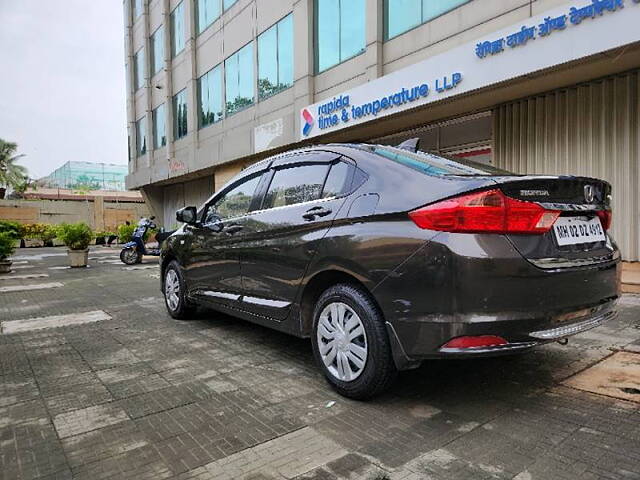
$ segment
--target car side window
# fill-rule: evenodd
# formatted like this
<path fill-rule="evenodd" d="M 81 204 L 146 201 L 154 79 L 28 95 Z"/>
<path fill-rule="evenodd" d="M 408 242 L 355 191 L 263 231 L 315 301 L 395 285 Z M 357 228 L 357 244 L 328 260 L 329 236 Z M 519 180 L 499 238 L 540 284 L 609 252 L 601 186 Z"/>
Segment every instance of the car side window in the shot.
<path fill-rule="evenodd" d="M 338 161 L 332 165 L 323 189 L 322 198 L 336 197 L 345 192 L 347 188 L 346 183 L 350 178 L 351 166 L 344 162 Z"/>
<path fill-rule="evenodd" d="M 208 207 L 204 219 L 204 224 L 209 224 L 218 221 L 245 215 L 249 210 L 253 196 L 260 181 L 261 175 L 257 175 L 234 187 Z"/>
<path fill-rule="evenodd" d="M 311 164 L 309 165 L 299 165 L 275 170 L 273 177 L 264 199 L 262 208 L 265 209 L 292 205 L 315 200 L 320 198 L 327 174 L 329 168 L 329 164 Z"/>

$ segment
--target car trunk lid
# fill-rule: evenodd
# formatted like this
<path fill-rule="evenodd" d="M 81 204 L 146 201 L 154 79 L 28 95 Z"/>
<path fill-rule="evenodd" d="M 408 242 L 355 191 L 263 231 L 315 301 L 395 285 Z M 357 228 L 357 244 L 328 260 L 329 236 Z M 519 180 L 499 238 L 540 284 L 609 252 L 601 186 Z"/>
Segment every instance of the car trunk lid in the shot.
<path fill-rule="evenodd" d="M 606 232 L 606 219 L 610 214 L 611 187 L 606 181 L 585 177 L 561 176 L 540 176 L 508 177 L 493 177 L 500 189 L 505 195 L 519 200 L 538 203 L 546 209 L 560 211 L 560 215 L 550 230 L 541 235 L 509 234 L 507 236 L 516 249 L 528 260 L 540 268 L 559 268 L 584 266 L 614 260 L 617 252 Z"/>

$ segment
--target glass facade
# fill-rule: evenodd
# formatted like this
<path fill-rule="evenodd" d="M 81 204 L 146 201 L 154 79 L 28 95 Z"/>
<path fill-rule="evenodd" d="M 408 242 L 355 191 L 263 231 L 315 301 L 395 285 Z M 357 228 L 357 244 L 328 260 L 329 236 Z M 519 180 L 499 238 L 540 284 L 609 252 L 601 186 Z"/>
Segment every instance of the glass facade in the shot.
<path fill-rule="evenodd" d="M 122 191 L 126 190 L 125 185 L 125 178 L 128 173 L 128 166 L 124 165 L 97 163 L 89 162 L 69 161 L 46 176 L 38 179 L 37 184 L 49 188 L 61 188 L 76 189 L 87 187 L 91 190 L 101 190 Z"/>
<path fill-rule="evenodd" d="M 142 14 L 143 10 L 143 0 L 133 0 L 133 15 L 134 20 L 136 19 Z"/>
<path fill-rule="evenodd" d="M 139 120 L 137 120 L 135 125 L 136 131 L 136 155 L 139 156 L 145 155 L 147 150 L 146 127 L 146 117 L 142 116 Z"/>
<path fill-rule="evenodd" d="M 232 6 L 233 4 L 237 2 L 237 0 L 223 0 L 224 6 L 224 10 L 226 10 Z"/>
<path fill-rule="evenodd" d="M 133 72 L 134 74 L 134 90 L 138 91 L 137 90 L 144 86 L 144 49 L 142 48 L 135 53 L 133 62 L 134 64 Z"/>
<path fill-rule="evenodd" d="M 425 23 L 459 6 L 468 2 L 470 0 L 385 0 L 385 38 L 389 39 L 401 34 L 423 23 Z"/>
<path fill-rule="evenodd" d="M 151 57 L 151 74 L 154 75 L 161 71 L 164 65 L 164 29 L 161 25 L 152 35 L 150 39 Z"/>
<path fill-rule="evenodd" d="M 216 20 L 221 15 L 221 0 L 197 0 L 196 9 L 196 18 L 197 32 L 198 34 L 202 32 Z"/>
<path fill-rule="evenodd" d="M 254 83 L 253 44 L 250 43 L 225 60 L 226 114 L 232 114 L 241 110 L 254 103 Z"/>
<path fill-rule="evenodd" d="M 223 113 L 222 82 L 222 77 L 221 66 L 218 65 L 198 79 L 197 85 L 198 87 L 198 98 L 199 106 L 198 119 L 200 128 L 210 125 L 217 122 L 222 119 Z"/>
<path fill-rule="evenodd" d="M 152 117 L 153 143 L 154 149 L 158 149 L 166 145 L 166 119 L 165 104 L 163 103 L 156 108 L 152 113 Z"/>
<path fill-rule="evenodd" d="M 291 14 L 261 34 L 258 38 L 258 94 L 260 99 L 273 95 L 293 85 L 293 18 Z"/>
<path fill-rule="evenodd" d="M 173 96 L 173 127 L 174 139 L 179 139 L 187 135 L 188 131 L 187 110 L 187 105 L 186 88 Z"/>
<path fill-rule="evenodd" d="M 170 16 L 171 30 L 171 49 L 172 57 L 174 57 L 184 50 L 185 44 L 185 25 L 184 0 L 172 11 Z"/>
<path fill-rule="evenodd" d="M 364 51 L 366 47 L 365 30 L 366 11 L 365 6 L 365 0 L 316 0 L 316 23 L 315 28 L 316 44 L 316 70 L 321 72 L 350 58 Z"/>

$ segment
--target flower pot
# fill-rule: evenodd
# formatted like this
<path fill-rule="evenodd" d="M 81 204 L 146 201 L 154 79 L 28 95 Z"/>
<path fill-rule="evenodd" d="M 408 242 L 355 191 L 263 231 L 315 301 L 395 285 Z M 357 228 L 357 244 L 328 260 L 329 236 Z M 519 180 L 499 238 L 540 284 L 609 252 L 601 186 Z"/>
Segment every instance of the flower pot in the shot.
<path fill-rule="evenodd" d="M 4 274 L 12 272 L 11 271 L 11 269 L 12 261 L 8 259 L 3 259 L 5 260 L 0 260 L 0 274 Z"/>
<path fill-rule="evenodd" d="M 68 256 L 71 268 L 82 267 L 86 267 L 88 263 L 88 255 L 89 249 L 81 250 L 72 250 L 68 249 Z"/>
<path fill-rule="evenodd" d="M 42 247 L 44 246 L 44 242 L 42 240 L 38 239 L 25 238 L 24 241 L 24 245 L 26 248 L 33 247 Z"/>
<path fill-rule="evenodd" d="M 0 187 L 0 199 L 4 199 L 5 197 L 6 192 L 6 188 L 4 187 Z"/>

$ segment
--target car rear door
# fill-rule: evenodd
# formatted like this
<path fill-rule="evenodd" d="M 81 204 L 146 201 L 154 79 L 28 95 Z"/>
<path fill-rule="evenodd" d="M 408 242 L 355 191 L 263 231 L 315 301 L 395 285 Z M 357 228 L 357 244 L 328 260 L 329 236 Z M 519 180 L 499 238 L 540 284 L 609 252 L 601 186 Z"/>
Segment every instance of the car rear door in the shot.
<path fill-rule="evenodd" d="M 326 152 L 312 152 L 275 161 L 271 168 L 260 208 L 249 215 L 250 220 L 246 221 L 240 255 L 243 291 L 242 308 L 255 314 L 278 320 L 286 319 L 310 260 L 316 252 L 318 243 L 324 237 L 345 200 L 345 194 L 350 186 L 355 168 L 354 164 L 334 153 Z"/>

